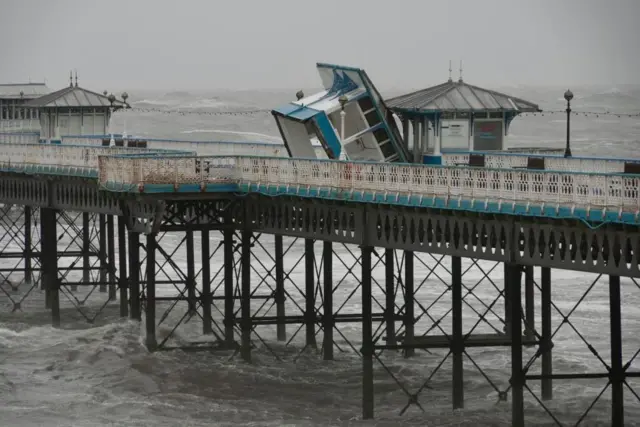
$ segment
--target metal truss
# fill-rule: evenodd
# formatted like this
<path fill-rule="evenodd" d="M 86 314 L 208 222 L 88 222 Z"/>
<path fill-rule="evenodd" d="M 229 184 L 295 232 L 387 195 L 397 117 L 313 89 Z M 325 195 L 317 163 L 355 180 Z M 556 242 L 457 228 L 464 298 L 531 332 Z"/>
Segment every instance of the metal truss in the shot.
<path fill-rule="evenodd" d="M 24 299 L 35 292 L 39 272 L 54 325 L 60 325 L 60 295 L 92 323 L 120 290 L 120 314 L 146 320 L 146 345 L 151 349 L 214 347 L 239 354 L 250 362 L 254 348 L 263 347 L 276 358 L 297 360 L 307 349 L 317 350 L 329 361 L 339 352 L 351 350 L 360 355 L 363 368 L 363 417 L 374 417 L 374 361 L 386 371 L 407 397 L 401 414 L 413 405 L 422 408 L 419 397 L 433 386 L 433 378 L 450 367 L 453 408 L 464 408 L 464 374 L 480 375 L 502 402 L 510 395 L 514 425 L 523 425 L 525 391 L 559 425 L 566 420 L 554 412 L 551 402 L 553 380 L 606 380 L 606 384 L 577 422 L 581 423 L 608 388 L 612 388 L 612 424 L 622 426 L 624 390 L 638 398 L 629 380 L 640 375 L 631 369 L 640 349 L 622 359 L 621 293 L 620 276 L 628 276 L 636 288 L 640 274 L 640 230 L 607 224 L 597 227 L 584 223 L 357 204 L 327 203 L 290 197 L 207 195 L 199 197 L 175 194 L 168 198 L 109 196 L 91 187 L 81 188 L 82 181 L 40 181 L 11 177 L 12 185 L 0 188 L 2 200 L 28 199 L 41 208 L 24 210 L 4 208 L 0 211 L 2 276 L 0 291 L 14 311 L 21 309 Z M 597 297 L 608 299 L 610 316 L 609 357 L 584 332 L 574 316 L 597 287 L 596 280 L 568 310 L 551 296 L 551 267 L 611 275 L 608 291 Z M 558 353 L 565 331 L 572 331 L 604 369 L 605 373 L 553 373 L 551 356 Z M 418 350 L 433 363 L 433 369 L 422 382 L 408 385 L 392 367 L 393 356 L 413 357 Z M 502 348 L 510 352 L 511 374 L 499 379 L 498 368 L 480 362 L 475 350 L 488 347 Z M 358 338 L 341 326 L 348 323 L 361 324 L 360 349 L 356 344 Z M 117 245 L 113 217 L 107 213 L 119 215 Z M 350 310 L 359 294 L 361 311 Z M 533 266 L 543 267 L 537 280 Z M 69 213 L 78 208 L 87 208 L 82 214 Z M 535 316 L 535 306 L 540 306 L 539 322 Z M 540 391 L 531 383 L 540 380 Z M 56 205 L 70 210 L 56 212 Z M 541 374 L 534 374 L 539 362 Z"/>
<path fill-rule="evenodd" d="M 453 409 L 464 407 L 464 396 L 462 384 L 463 372 L 463 360 L 467 360 L 469 367 L 483 377 L 501 400 L 506 399 L 507 378 L 502 382 L 506 385 L 500 386 L 488 368 L 477 361 L 474 350 L 489 347 L 508 347 L 510 343 L 506 333 L 510 328 L 508 306 L 505 302 L 505 291 L 509 289 L 505 280 L 499 276 L 502 272 L 501 263 L 469 259 L 464 261 L 460 258 L 429 254 L 423 255 L 408 252 L 399 254 L 395 278 L 401 285 L 403 301 L 396 305 L 400 318 L 405 320 L 397 332 L 397 344 L 387 331 L 385 343 L 382 336 L 374 336 L 374 345 L 376 360 L 406 395 L 407 403 L 399 412 L 403 413 L 413 404 L 422 409 L 418 397 L 429 385 L 438 372 L 442 371 L 447 360 L 452 361 Z M 406 356 L 412 356 L 415 350 L 424 350 L 436 365 L 425 380 L 416 386 L 416 392 L 411 392 L 406 384 L 380 356 L 382 350 L 403 350 Z M 533 294 L 532 269 L 528 268 L 521 272 L 527 276 L 527 313 L 532 320 Z M 527 329 L 524 340 L 527 345 L 538 344 L 532 337 L 535 331 Z M 387 255 L 391 261 L 393 251 L 387 251 Z M 393 275 L 394 270 L 390 267 L 388 275 Z M 442 355 L 438 349 L 447 349 Z M 389 287 L 388 292 L 393 291 L 394 287 Z"/>
<path fill-rule="evenodd" d="M 114 217 L 101 214 L 77 213 L 62 211 L 57 213 L 57 240 L 56 244 L 58 255 L 57 263 L 59 286 L 59 294 L 65 302 L 75 309 L 87 322 L 92 323 L 103 313 L 110 301 L 115 301 L 117 293 L 118 274 L 115 253 Z"/>
<path fill-rule="evenodd" d="M 585 285 L 574 290 L 581 292 L 579 298 L 569 301 L 562 301 L 562 294 L 566 292 L 560 285 L 555 299 L 551 297 L 550 281 L 544 277 L 543 270 L 542 287 L 536 285 L 542 296 L 541 306 L 543 313 L 547 311 L 550 316 L 546 322 L 543 314 L 542 330 L 548 337 L 533 355 L 524 361 L 520 373 L 523 388 L 544 411 L 555 425 L 588 425 L 588 417 L 602 400 L 603 395 L 610 390 L 610 407 L 611 425 L 624 425 L 624 394 L 632 400 L 626 403 L 639 404 L 640 396 L 633 386 L 631 380 L 640 376 L 640 372 L 631 368 L 640 353 L 640 349 L 624 343 L 622 337 L 625 330 L 622 320 L 622 309 L 625 305 L 624 299 L 633 300 L 633 294 L 638 292 L 640 284 L 637 279 L 628 278 L 623 288 L 619 276 L 609 276 L 608 287 L 604 282 L 604 275 L 597 275 Z M 591 402 L 587 402 L 579 417 L 572 419 L 553 400 L 552 381 L 577 381 L 584 382 L 597 391 Z M 586 372 L 551 372 L 551 348 L 556 358 L 567 354 L 576 358 L 576 354 L 593 356 L 590 363 L 582 356 L 581 364 Z M 606 321 L 581 312 L 588 307 L 608 306 L 609 322 L 609 334 L 602 334 L 602 327 Z M 582 343 L 582 348 L 568 348 L 563 343 Z M 540 374 L 533 373 L 541 360 L 543 369 Z M 533 386 L 532 381 L 541 381 L 540 387 Z M 584 366 L 588 363 L 593 366 L 585 370 Z M 627 307 L 631 308 L 632 304 L 627 303 Z"/>
<path fill-rule="evenodd" d="M 37 292 L 40 281 L 40 239 L 39 210 L 28 207 L 5 204 L 0 207 L 0 258 L 1 262 L 0 271 L 0 296 L 4 297 L 6 309 L 11 312 L 22 311 L 26 299 Z"/>

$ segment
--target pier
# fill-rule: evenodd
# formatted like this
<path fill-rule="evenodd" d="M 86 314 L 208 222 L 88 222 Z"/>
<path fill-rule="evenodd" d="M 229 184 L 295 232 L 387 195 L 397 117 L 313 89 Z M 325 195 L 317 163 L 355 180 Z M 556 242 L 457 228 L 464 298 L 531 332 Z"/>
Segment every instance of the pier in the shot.
<path fill-rule="evenodd" d="M 437 145 L 437 165 L 398 162 L 428 144 L 420 140 L 422 118 L 415 127 L 412 149 L 387 121 L 370 129 L 386 129 L 388 140 L 377 139 L 380 146 L 393 143 L 392 161 L 338 160 L 345 131 L 330 144 L 313 145 L 304 138 L 284 144 L 183 144 L 151 139 L 142 146 L 104 144 L 105 139 L 122 139 L 120 135 L 60 137 L 55 128 L 46 144 L 30 133 L 5 135 L 0 153 L 1 257 L 14 267 L 2 269 L 2 308 L 19 317 L 32 295 L 42 291 L 54 327 L 62 326 L 69 307 L 93 324 L 105 309 L 117 309 L 120 316 L 145 322 L 144 342 L 150 351 L 181 349 L 229 352 L 250 364 L 259 346 L 281 361 L 296 361 L 304 351 L 317 350 L 322 360 L 331 361 L 347 350 L 359 355 L 362 363 L 362 418 L 374 418 L 377 398 L 375 375 L 390 375 L 405 396 L 400 415 L 413 408 L 428 413 L 432 377 L 445 365 L 450 366 L 451 410 L 463 409 L 468 399 L 464 376 L 470 368 L 479 371 L 495 392 L 496 401 L 510 401 L 513 426 L 524 426 L 527 413 L 534 405 L 558 425 L 589 419 L 589 405 L 568 421 L 550 409 L 558 382 L 596 380 L 602 387 L 594 403 L 608 390 L 612 426 L 624 426 L 625 404 L 639 404 L 631 382 L 640 373 L 632 368 L 639 350 L 623 356 L 622 281 L 637 285 L 640 277 L 640 177 L 636 161 L 497 151 L 448 152 Z M 593 346 L 572 315 L 606 279 L 606 318 L 597 320 L 610 326 L 598 332 L 608 347 Z M 601 361 L 601 372 L 558 370 L 553 359 L 562 346 L 558 333 L 562 328 L 574 330 L 585 345 L 584 356 Z M 443 348 L 443 356 L 418 389 L 407 389 L 389 354 L 414 359 Z M 555 304 L 552 291 L 564 283 L 553 283 L 552 269 L 594 273 L 599 277 L 568 306 Z M 510 367 L 504 385 L 494 381 L 476 361 L 475 349 L 508 349 Z M 175 341 L 174 332 L 187 322 L 201 322 L 200 335 Z M 303 152 L 324 153 L 327 159 L 288 157 L 292 143 Z M 297 129 L 293 107 L 280 114 L 287 133 Z M 343 79 L 336 91 L 364 93 Z M 345 102 L 335 100 L 331 114 L 345 110 Z M 493 296 L 477 296 L 484 281 Z M 102 304 L 86 303 L 95 291 Z M 319 110 L 307 114 L 322 125 Z M 369 155 L 357 150 L 355 138 L 350 155 Z M 296 349 L 283 354 L 276 350 L 291 345 Z M 317 126 L 322 141 L 328 129 Z M 357 326 L 358 336 L 345 331 Z M 299 336 L 302 345 L 291 344 Z"/>
<path fill-rule="evenodd" d="M 235 348 L 244 360 L 251 361 L 253 348 L 261 339 L 255 330 L 272 324 L 279 340 L 286 340 L 292 328 L 303 328 L 307 346 L 318 347 L 316 335 L 322 331 L 322 358 L 333 360 L 336 327 L 349 321 L 361 324 L 361 343 L 352 345 L 363 357 L 363 417 L 374 417 L 373 363 L 385 363 L 381 351 L 400 351 L 410 357 L 421 349 L 448 348 L 451 354 L 453 409 L 464 407 L 463 357 L 474 347 L 510 347 L 512 368 L 509 390 L 499 390 L 502 399 L 511 398 L 514 426 L 524 425 L 524 394 L 531 382 L 542 381 L 541 403 L 553 397 L 553 381 L 599 377 L 611 387 L 613 425 L 621 425 L 623 393 L 627 378 L 634 376 L 621 356 L 620 277 L 640 278 L 639 177 L 630 174 L 367 163 L 242 156 L 201 157 L 190 153 L 170 153 L 148 149 L 31 144 L 3 144 L 0 194 L 5 235 L 22 243 L 23 250 L 1 254 L 17 261 L 11 277 L 24 276 L 13 292 L 2 288 L 20 312 L 21 293 L 34 286 L 43 286 L 53 325 L 61 325 L 61 296 L 74 294 L 76 287 L 97 287 L 107 300 L 119 300 L 121 315 L 146 320 L 146 345 L 153 350 L 166 348 L 170 336 L 157 340 L 158 303 L 185 304 L 191 316 L 198 316 L 211 345 Z M 551 268 L 599 273 L 609 277 L 612 358 L 602 375 L 552 371 L 553 330 L 559 326 L 551 324 Z M 496 285 L 496 301 L 483 301 L 484 310 L 473 315 L 492 332 L 476 333 L 477 326 L 463 330 L 462 310 L 473 296 L 473 287 L 462 282 L 465 260 L 500 262 L 505 286 Z M 446 328 L 414 297 L 424 279 L 413 271 L 422 253 L 447 262 L 451 277 L 442 292 L 451 294 L 450 324 Z M 353 259 L 348 272 L 359 281 L 361 313 L 342 313 L 332 297 L 341 278 L 332 277 L 336 245 L 351 244 Z M 183 272 L 162 243 L 172 234 L 186 254 L 187 268 Z M 300 262 L 293 266 L 283 266 L 284 252 L 299 238 Z M 530 372 L 522 350 L 535 345 L 535 359 L 542 359 L 542 371 Z M 71 232 L 79 249 L 60 248 L 57 235 Z M 534 323 L 533 294 L 539 294 L 541 329 Z M 378 264 L 384 266 L 385 283 L 375 283 L 371 273 Z M 174 297 L 159 297 L 155 289 L 167 285 L 176 286 Z M 407 404 L 428 407 L 416 393 L 407 391 Z M 67 273 L 77 268 L 84 272 L 82 281 L 67 281 Z M 71 256 L 82 260 L 65 268 L 63 258 Z M 95 216 L 96 240 L 86 223 Z M 290 280 L 295 269 L 301 269 L 302 282 Z M 272 256 L 263 261 L 254 254 L 259 250 Z M 194 259 L 202 259 L 202 270 L 196 273 Z M 275 305 L 275 315 L 262 307 L 267 304 Z M 540 268 L 540 280 L 534 283 L 535 270 Z M 220 306 L 221 318 L 211 311 Z M 32 222 L 39 211 L 39 224 Z M 17 216 L 9 205 L 19 208 Z"/>

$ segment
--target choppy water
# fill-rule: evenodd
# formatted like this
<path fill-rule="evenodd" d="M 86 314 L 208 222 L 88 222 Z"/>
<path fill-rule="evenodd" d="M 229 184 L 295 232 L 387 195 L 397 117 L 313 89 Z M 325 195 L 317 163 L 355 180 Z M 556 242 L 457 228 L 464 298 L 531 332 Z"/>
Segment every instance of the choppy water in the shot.
<path fill-rule="evenodd" d="M 316 350 L 308 349 L 297 357 L 304 344 L 303 330 L 288 346 L 276 342 L 275 327 L 257 327 L 257 332 L 272 349 L 266 348 L 255 336 L 254 365 L 245 364 L 228 352 L 188 352 L 180 350 L 149 354 L 143 346 L 145 325 L 118 319 L 118 302 L 109 303 L 93 325 L 89 325 L 63 295 L 63 329 L 52 329 L 41 291 L 34 289 L 23 304 L 24 312 L 12 313 L 7 295 L 0 293 L 0 426 L 123 426 L 231 426 L 426 425 L 433 426 L 472 425 L 507 425 L 510 418 L 510 402 L 498 402 L 497 393 L 468 357 L 465 361 L 466 410 L 452 412 L 450 359 L 436 373 L 419 399 L 426 413 L 413 406 L 401 418 L 397 415 L 408 399 L 379 363 L 375 364 L 376 421 L 361 421 L 361 361 L 355 352 L 348 349 L 347 339 L 359 348 L 359 325 L 339 324 L 334 336 L 343 353 L 336 348 L 336 362 L 322 361 Z M 144 113 L 126 112 L 128 133 L 168 138 L 211 140 L 276 140 L 278 135 L 270 115 L 234 116 Z M 634 155 L 640 144 L 640 119 L 604 117 L 572 119 L 574 154 Z M 289 93 L 145 94 L 145 105 L 155 108 L 179 108 L 205 112 L 270 107 L 292 98 Z M 580 332 L 607 362 L 609 358 L 608 286 L 604 276 L 571 318 Z M 564 325 L 555 337 L 554 366 L 555 372 L 602 372 L 606 370 L 569 325 Z M 606 381 L 556 381 L 554 389 L 556 399 L 549 405 L 558 417 L 575 423 L 607 382 Z M 562 115 L 518 117 L 511 128 L 512 141 L 530 146 L 536 141 L 552 146 L 563 146 L 565 127 Z M 416 297 L 435 320 L 446 313 L 451 304 L 447 295 L 440 297 L 450 279 L 447 259 L 432 272 L 416 259 L 416 286 L 426 278 Z M 438 349 L 406 360 L 399 354 L 383 354 L 382 361 L 414 393 L 447 353 Z M 341 312 L 359 312 L 360 297 L 355 279 L 347 273 L 355 261 L 348 248 L 336 245 L 335 250 L 342 260 L 334 259 L 335 307 L 347 301 Z M 640 289 L 631 279 L 622 279 L 625 363 L 640 347 Z M 567 314 L 597 276 L 566 271 L 553 271 L 553 297 L 558 309 Z M 573 108 L 593 111 L 594 105 L 613 111 L 640 111 L 639 92 L 596 91 L 585 96 L 578 93 Z M 507 349 L 468 349 L 468 353 L 500 391 L 507 388 L 510 368 Z M 502 267 L 497 268 L 473 290 L 488 306 L 502 287 Z M 174 345 L 202 339 L 200 319 L 195 317 L 178 329 L 168 343 Z M 541 103 L 544 108 L 563 108 L 555 91 L 538 89 L 532 92 L 509 90 L 515 94 Z M 305 282 L 302 262 L 292 273 L 286 311 L 297 314 L 303 298 L 293 285 Z M 608 425 L 610 391 L 605 392 L 583 425 Z M 273 253 L 273 240 L 265 236 L 254 265 L 262 274 L 274 266 L 267 252 Z M 554 425 L 531 396 L 526 396 L 529 425 Z M 466 332 L 474 326 L 480 313 L 488 309 L 471 295 L 464 310 Z M 627 425 L 640 424 L 640 402 L 625 389 Z M 157 331 L 160 342 L 184 313 L 184 303 L 171 313 Z M 104 303 L 106 296 L 96 291 L 88 297 L 83 310 L 91 315 Z M 285 257 L 285 269 L 293 268 L 303 251 L 299 241 Z M 469 289 L 483 277 L 476 266 L 462 277 Z M 162 237 L 160 244 L 170 253 L 182 238 L 175 235 Z M 505 308 L 498 302 L 487 317 L 496 325 Z M 7 233 L 0 238 L 2 250 L 17 250 Z M 179 268 L 186 272 L 184 246 L 174 256 Z M 423 334 L 434 322 L 423 316 L 415 331 Z M 211 260 L 212 278 L 222 265 L 220 252 Z M 175 287 L 160 285 L 158 295 L 175 295 Z M 374 268 L 374 278 L 382 284 L 385 270 L 380 265 Z M 16 293 L 2 285 L 14 299 L 29 288 L 23 283 Z M 436 263 L 428 254 L 420 256 L 430 267 Z M 476 331 L 488 333 L 492 329 L 482 322 Z M 374 285 L 374 295 L 384 304 L 381 290 Z M 212 251 L 221 237 L 211 233 Z M 124 126 L 123 114 L 116 117 L 116 128 Z M 534 355 L 535 349 L 525 349 L 525 361 Z M 560 316 L 554 311 L 554 329 L 560 325 Z M 450 317 L 446 317 L 441 326 L 449 332 Z M 80 299 L 88 295 L 87 288 L 74 294 Z M 0 260 L 3 269 L 12 265 L 13 260 Z M 480 263 L 482 270 L 491 270 L 493 263 Z M 262 284 L 257 294 L 269 293 L 269 288 Z M 196 249 L 196 271 L 200 271 L 199 253 Z M 298 327 L 287 326 L 288 338 Z M 532 391 L 539 393 L 538 383 L 531 382 Z M 639 380 L 628 380 L 632 387 L 640 386 Z M 71 237 L 63 234 L 60 241 L 69 243 Z M 22 278 L 14 274 L 9 279 L 16 283 Z M 59 265 L 69 265 L 74 260 L 61 260 Z M 374 313 L 383 309 L 374 302 Z M 539 372 L 539 361 L 530 370 Z M 253 301 L 254 311 L 262 303 Z M 463 271 L 472 265 L 465 260 Z M 159 271 L 158 281 L 167 278 Z M 221 314 L 214 309 L 217 323 Z M 322 344 L 322 331 L 316 338 Z M 80 279 L 75 271 L 70 277 Z"/>

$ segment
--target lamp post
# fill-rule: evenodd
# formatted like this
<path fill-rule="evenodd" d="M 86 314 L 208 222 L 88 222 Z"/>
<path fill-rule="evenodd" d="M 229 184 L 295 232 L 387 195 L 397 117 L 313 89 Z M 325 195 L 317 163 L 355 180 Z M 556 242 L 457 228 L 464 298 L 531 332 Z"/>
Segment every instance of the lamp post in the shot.
<path fill-rule="evenodd" d="M 345 136 L 345 121 L 346 117 L 345 106 L 348 101 L 347 95 L 341 95 L 338 100 L 341 106 L 340 119 L 341 117 L 341 130 L 340 135 L 341 143 L 341 147 L 340 160 L 347 160 L 346 149 L 344 144 Z"/>
<path fill-rule="evenodd" d="M 567 102 L 567 106 L 566 110 L 567 116 L 567 122 L 566 141 L 566 145 L 565 150 L 564 157 L 567 158 L 572 156 L 570 146 L 570 114 L 571 112 L 570 103 L 574 95 L 569 89 L 564 93 L 564 97 Z"/>
<path fill-rule="evenodd" d="M 126 114 L 123 118 L 124 122 L 123 133 L 123 140 L 126 141 L 127 141 L 128 138 L 126 130 Z M 129 96 L 127 92 L 123 92 L 121 96 L 124 102 L 124 108 L 122 109 L 126 109 L 127 105 L 127 100 Z"/>
<path fill-rule="evenodd" d="M 20 129 L 24 128 L 23 127 L 23 123 L 24 115 L 26 113 L 26 109 L 22 108 L 21 107 L 20 114 Z M 24 95 L 24 91 L 20 91 L 20 95 L 21 103 L 23 102 Z"/>
<path fill-rule="evenodd" d="M 110 146 L 114 146 L 115 142 L 112 130 L 111 121 L 113 113 L 113 109 L 114 109 L 113 105 L 116 99 L 116 97 L 112 94 L 110 94 L 107 99 L 110 103 L 109 112 L 109 124 L 110 142 Z"/>

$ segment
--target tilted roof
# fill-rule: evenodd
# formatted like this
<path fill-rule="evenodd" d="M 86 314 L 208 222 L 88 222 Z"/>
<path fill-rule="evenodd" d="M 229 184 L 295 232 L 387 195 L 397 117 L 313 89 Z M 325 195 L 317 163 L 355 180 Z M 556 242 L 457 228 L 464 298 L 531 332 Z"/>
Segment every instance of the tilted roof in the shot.
<path fill-rule="evenodd" d="M 528 101 L 498 92 L 471 85 L 461 81 L 450 80 L 442 84 L 392 98 L 385 101 L 388 107 L 395 111 L 436 112 L 442 111 L 446 112 L 465 111 L 470 112 L 496 111 L 519 112 L 535 112 L 540 111 L 538 105 Z"/>
<path fill-rule="evenodd" d="M 16 84 L 0 84 L 0 99 L 23 99 L 27 100 L 36 98 L 47 94 L 51 92 L 49 88 L 43 83 L 20 83 Z"/>
<path fill-rule="evenodd" d="M 48 94 L 39 98 L 31 100 L 24 105 L 28 107 L 47 108 L 56 108 L 65 107 L 78 108 L 82 107 L 89 108 L 109 107 L 111 105 L 107 97 L 101 94 L 87 90 L 77 86 L 69 86 L 60 90 Z M 113 105 L 115 109 L 125 108 L 124 101 L 116 100 Z"/>

